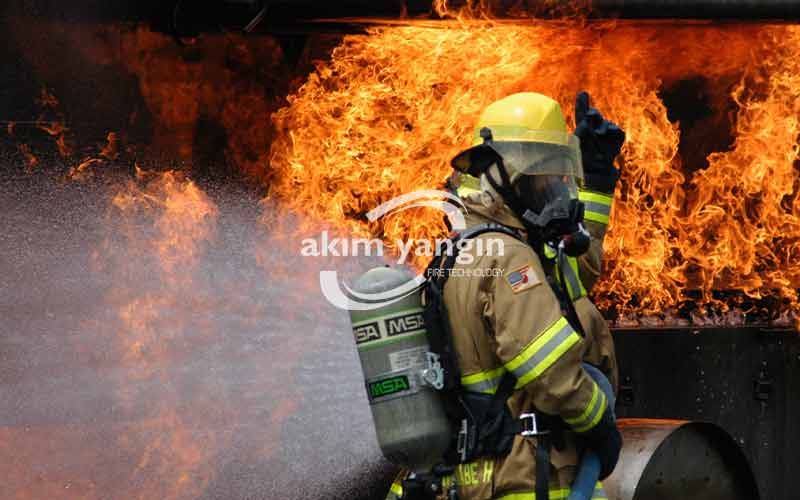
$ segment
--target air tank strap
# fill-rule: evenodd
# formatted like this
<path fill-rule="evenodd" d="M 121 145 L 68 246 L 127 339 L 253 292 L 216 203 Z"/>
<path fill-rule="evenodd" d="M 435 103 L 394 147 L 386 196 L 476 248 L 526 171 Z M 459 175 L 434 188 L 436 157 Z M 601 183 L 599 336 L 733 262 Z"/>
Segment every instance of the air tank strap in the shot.
<path fill-rule="evenodd" d="M 567 282 L 564 275 L 563 265 L 569 265 L 563 253 L 563 247 L 559 246 L 555 251 L 555 255 L 547 253 L 543 244 L 533 248 L 539 257 L 541 263 L 546 275 L 547 281 L 560 304 L 562 312 L 572 328 L 582 337 L 585 337 L 585 332 L 575 309 L 572 298 L 566 284 Z"/>
<path fill-rule="evenodd" d="M 444 390 L 457 390 L 461 388 L 460 375 L 456 354 L 453 349 L 452 336 L 443 295 L 446 282 L 459 254 L 458 241 L 474 238 L 486 233 L 493 232 L 505 234 L 521 241 L 520 235 L 510 228 L 496 223 L 486 223 L 471 227 L 453 236 L 450 244 L 449 251 L 444 251 L 444 246 L 448 242 L 443 242 L 437 251 L 436 256 L 429 265 L 425 273 L 427 284 L 423 299 L 425 321 L 428 328 L 428 338 L 432 352 L 439 355 L 444 372 Z"/>
<path fill-rule="evenodd" d="M 584 338 L 586 335 L 579 317 L 576 310 L 572 299 L 567 288 L 567 282 L 565 278 L 562 262 L 567 262 L 563 257 L 563 245 L 559 245 L 557 256 L 557 263 L 556 267 L 558 272 L 561 292 L 565 308 L 566 318 L 573 328 Z"/>

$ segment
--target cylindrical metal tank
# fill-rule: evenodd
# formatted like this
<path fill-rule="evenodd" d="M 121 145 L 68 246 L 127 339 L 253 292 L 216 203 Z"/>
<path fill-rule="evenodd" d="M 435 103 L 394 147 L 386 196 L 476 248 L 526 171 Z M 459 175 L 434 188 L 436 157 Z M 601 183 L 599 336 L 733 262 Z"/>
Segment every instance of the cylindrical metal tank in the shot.
<path fill-rule="evenodd" d="M 373 310 L 354 310 L 350 312 L 354 335 L 365 380 L 378 442 L 385 457 L 391 462 L 420 472 L 427 471 L 438 462 L 450 443 L 453 433 L 445 413 L 442 399 L 422 373 L 428 373 L 429 347 L 420 294 L 412 293 L 398 301 L 389 303 Z M 367 272 L 354 281 L 353 291 L 363 294 L 375 294 L 392 290 L 410 281 L 413 277 L 397 269 L 379 266 Z"/>
<path fill-rule="evenodd" d="M 672 420 L 620 419 L 619 424 L 623 435 L 624 445 L 619 462 L 614 472 L 603 484 L 610 500 L 758 500 L 759 496 L 754 477 L 743 453 L 730 436 L 721 428 L 713 424 Z"/>

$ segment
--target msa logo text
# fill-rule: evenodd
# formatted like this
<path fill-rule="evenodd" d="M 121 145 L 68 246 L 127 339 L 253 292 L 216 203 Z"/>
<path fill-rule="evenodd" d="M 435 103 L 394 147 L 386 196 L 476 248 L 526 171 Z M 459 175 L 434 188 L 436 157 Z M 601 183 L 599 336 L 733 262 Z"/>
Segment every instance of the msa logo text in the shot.
<path fill-rule="evenodd" d="M 380 336 L 379 326 L 377 322 L 374 322 L 366 324 L 357 327 L 353 329 L 354 334 L 356 342 L 356 344 L 359 344 L 370 341 L 380 339 L 381 335 Z"/>
<path fill-rule="evenodd" d="M 424 321 L 422 313 L 415 312 L 410 314 L 388 319 L 386 322 L 388 336 L 394 336 L 422 329 L 424 328 Z"/>
<path fill-rule="evenodd" d="M 401 375 L 369 383 L 368 386 L 368 392 L 371 399 L 376 399 L 400 392 L 405 391 L 410 389 L 409 381 L 407 376 Z"/>

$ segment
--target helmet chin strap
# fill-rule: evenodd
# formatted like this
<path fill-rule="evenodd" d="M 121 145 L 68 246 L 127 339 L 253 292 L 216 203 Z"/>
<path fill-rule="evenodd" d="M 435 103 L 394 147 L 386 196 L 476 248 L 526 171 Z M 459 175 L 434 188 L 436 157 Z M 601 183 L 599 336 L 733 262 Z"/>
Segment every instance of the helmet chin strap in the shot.
<path fill-rule="evenodd" d="M 569 205 L 562 202 L 551 202 L 545 205 L 541 211 L 537 213 L 530 209 L 513 189 L 510 177 L 503 163 L 502 158 L 498 156 L 496 163 L 501 182 L 497 181 L 488 169 L 485 173 L 488 181 L 522 223 L 528 235 L 528 242 L 537 252 L 542 249 L 545 243 L 562 248 L 568 256 L 577 256 L 587 251 L 590 243 L 590 237 L 583 225 L 583 204 L 577 200 L 570 200 Z M 558 234 L 556 226 L 565 221 L 577 221 L 577 228 L 568 234 Z"/>
<path fill-rule="evenodd" d="M 490 184 L 521 222 L 527 233 L 527 241 L 538 253 L 542 250 L 545 243 L 552 243 L 554 247 L 564 243 L 565 234 L 547 234 L 552 232 L 551 223 L 573 220 L 578 221 L 578 229 L 566 238 L 574 241 L 579 245 L 574 245 L 572 241 L 566 241 L 569 247 L 568 254 L 581 247 L 584 252 L 588 245 L 588 235 L 582 225 L 583 215 L 583 205 L 579 202 L 571 202 L 568 207 L 562 203 L 547 203 L 538 214 L 530 209 L 515 191 L 509 174 L 500 155 L 495 152 L 494 163 L 500 176 L 500 182 L 491 174 L 491 166 L 484 168 L 483 172 Z M 480 135 L 486 146 L 492 142 L 492 130 L 484 126 L 480 131 Z M 586 242 L 582 242 L 584 233 L 587 237 Z"/>
<path fill-rule="evenodd" d="M 514 190 L 508 173 L 503 163 L 502 158 L 498 156 L 496 164 L 501 178 L 501 182 L 497 181 L 488 169 L 485 173 L 489 183 L 493 188 L 503 199 L 506 204 L 522 223 L 526 230 L 528 242 L 537 252 L 542 249 L 544 244 L 543 233 L 544 226 L 538 224 L 537 214 L 528 208 Z"/>

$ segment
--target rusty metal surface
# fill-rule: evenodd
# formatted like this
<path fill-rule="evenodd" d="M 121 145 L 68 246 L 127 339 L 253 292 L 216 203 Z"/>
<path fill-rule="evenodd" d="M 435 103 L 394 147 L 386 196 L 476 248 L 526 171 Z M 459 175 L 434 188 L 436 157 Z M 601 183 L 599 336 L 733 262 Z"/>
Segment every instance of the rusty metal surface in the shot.
<path fill-rule="evenodd" d="M 762 498 L 773 500 L 794 500 L 791 484 L 795 471 L 800 470 L 800 456 L 795 452 L 800 444 L 800 431 L 794 423 L 800 407 L 800 337 L 792 330 L 742 326 L 730 327 L 691 328 L 687 327 L 622 329 L 614 331 L 620 372 L 620 393 L 616 410 L 621 417 L 662 418 L 712 422 L 730 434 L 749 462 L 755 475 Z"/>
<path fill-rule="evenodd" d="M 605 488 L 611 500 L 754 500 L 758 498 L 758 493 L 751 473 L 743 455 L 731 438 L 720 428 L 711 424 L 670 420 L 627 419 L 620 422 L 625 444 L 618 466 L 613 475 L 605 481 Z"/>
<path fill-rule="evenodd" d="M 642 474 L 653 454 L 668 435 L 685 422 L 681 421 L 648 421 L 620 420 L 620 427 L 623 434 L 624 445 L 619 462 L 613 474 L 603 483 L 610 499 L 621 500 L 628 500 L 633 499 Z"/>

